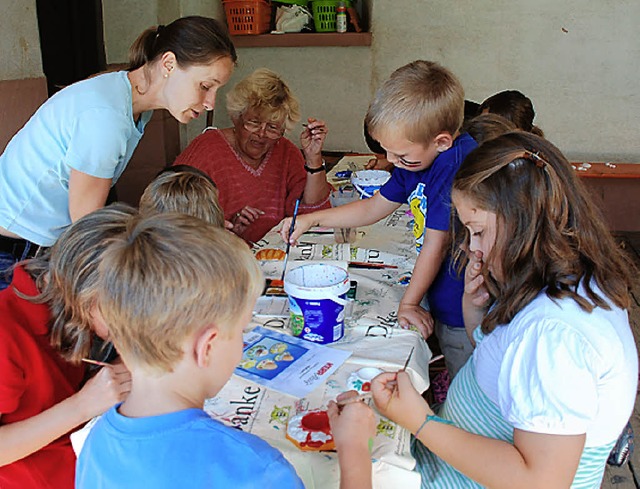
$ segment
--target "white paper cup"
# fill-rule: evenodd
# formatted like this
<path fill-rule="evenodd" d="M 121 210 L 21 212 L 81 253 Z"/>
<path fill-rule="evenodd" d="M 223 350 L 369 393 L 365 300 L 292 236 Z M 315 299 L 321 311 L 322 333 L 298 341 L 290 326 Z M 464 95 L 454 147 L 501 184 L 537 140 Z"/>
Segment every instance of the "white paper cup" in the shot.
<path fill-rule="evenodd" d="M 390 179 L 391 175 L 389 172 L 382 170 L 362 170 L 355 172 L 352 176 L 351 181 L 354 187 L 358 192 L 361 199 L 370 198 Z"/>

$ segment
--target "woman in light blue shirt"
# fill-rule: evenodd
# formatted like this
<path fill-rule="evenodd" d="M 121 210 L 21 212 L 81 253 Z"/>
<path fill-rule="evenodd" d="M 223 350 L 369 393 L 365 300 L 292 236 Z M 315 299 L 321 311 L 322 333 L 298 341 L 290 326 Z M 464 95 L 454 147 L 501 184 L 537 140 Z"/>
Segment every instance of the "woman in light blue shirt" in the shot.
<path fill-rule="evenodd" d="M 214 108 L 216 92 L 230 78 L 236 59 L 236 52 L 225 28 L 213 19 L 194 16 L 178 19 L 170 24 L 146 29 L 130 49 L 130 67 L 125 71 L 107 73 L 70 85 L 46 101 L 9 143 L 0 158 L 0 289 L 7 287 L 11 268 L 15 262 L 35 254 L 39 248 L 51 246 L 66 227 L 79 218 L 105 205 L 109 191 L 123 172 L 141 138 L 154 109 L 166 109 L 178 122 L 185 123 Z"/>

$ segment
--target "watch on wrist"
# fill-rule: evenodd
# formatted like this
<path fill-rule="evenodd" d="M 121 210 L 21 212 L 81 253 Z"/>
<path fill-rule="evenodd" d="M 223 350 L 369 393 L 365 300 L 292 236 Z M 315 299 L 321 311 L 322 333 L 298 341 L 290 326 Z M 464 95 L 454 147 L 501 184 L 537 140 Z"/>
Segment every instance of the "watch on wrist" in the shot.
<path fill-rule="evenodd" d="M 309 167 L 305 162 L 304 168 L 308 174 L 314 174 L 323 171 L 327 171 L 326 164 L 326 162 L 323 158 L 322 163 L 321 167 L 313 168 Z"/>

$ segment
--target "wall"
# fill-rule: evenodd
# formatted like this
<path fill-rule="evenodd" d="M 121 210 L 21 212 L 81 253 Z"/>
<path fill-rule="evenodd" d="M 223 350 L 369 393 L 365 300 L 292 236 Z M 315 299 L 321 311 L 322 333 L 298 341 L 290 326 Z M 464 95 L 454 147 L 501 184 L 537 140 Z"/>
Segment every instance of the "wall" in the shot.
<path fill-rule="evenodd" d="M 470 0 L 363 0 L 370 5 L 373 40 L 372 47 L 328 48 L 241 48 L 239 64 L 231 84 L 259 66 L 269 66 L 285 76 L 302 102 L 303 114 L 325 118 L 331 126 L 326 149 L 365 151 L 360 122 L 377 85 L 400 65 L 417 58 L 433 59 L 447 65 L 462 79 L 468 98 L 479 101 L 496 92 L 508 88 L 519 89 L 532 98 L 538 114 L 537 123 L 572 159 L 640 161 L 640 150 L 636 140 L 636 128 L 640 127 L 640 112 L 633 110 L 638 104 L 637 76 L 640 71 L 640 38 L 636 34 L 636 19 L 640 18 L 640 3 L 633 0 L 590 0 L 559 2 L 552 0 L 497 0 L 481 2 Z M 108 63 L 126 62 L 128 46 L 144 28 L 185 15 L 198 14 L 224 18 L 221 0 L 105 0 L 104 5 L 105 38 Z M 42 72 L 34 0 L 0 0 L 0 45 L 4 54 L 0 60 L 0 80 L 16 80 L 42 77 Z M 183 145 L 201 131 L 204 121 L 197 121 L 182 130 Z M 217 126 L 229 124 L 224 109 L 224 89 L 220 97 L 215 119 Z"/>
<path fill-rule="evenodd" d="M 0 0 L 0 45 L 2 52 L 0 59 L 0 153 L 10 139 L 24 124 L 47 97 L 46 81 L 43 75 L 40 49 L 35 0 L 23 0 L 19 2 L 8 0 Z"/>
<path fill-rule="evenodd" d="M 640 125 L 640 112 L 633 110 L 638 104 L 637 76 L 640 71 L 640 39 L 636 33 L 640 2 L 629 0 L 590 0 L 559 2 L 555 0 L 499 0 L 480 2 L 472 0 L 378 0 L 372 3 L 371 15 L 373 42 L 372 48 L 240 48 L 240 64 L 232 82 L 259 66 L 267 66 L 281 72 L 290 82 L 302 102 L 305 115 L 317 115 L 328 120 L 331 132 L 327 142 L 328 149 L 345 150 L 365 150 L 360 122 L 375 88 L 397 67 L 418 58 L 435 60 L 447 66 L 461 78 L 469 98 L 479 102 L 493 93 L 506 89 L 519 89 L 533 99 L 538 116 L 535 121 L 570 158 L 621 161 L 640 161 L 640 147 L 637 143 L 636 130 Z M 215 121 L 226 124 L 225 111 L 219 110 Z"/>
<path fill-rule="evenodd" d="M 40 77 L 43 75 L 36 15 L 36 0 L 0 0 L 0 10 L 2 14 L 0 18 L 0 45 L 2 49 L 2 55 L 0 59 L 0 80 L 14 80 Z"/>
<path fill-rule="evenodd" d="M 396 66 L 420 56 L 442 62 L 461 78 L 469 99 L 480 101 L 495 92 L 510 88 L 519 89 L 534 101 L 539 125 L 549 138 L 575 159 L 585 158 L 640 161 L 640 149 L 636 135 L 640 122 L 640 112 L 633 110 L 638 104 L 637 76 L 640 71 L 640 40 L 637 34 L 637 20 L 640 16 L 640 3 L 632 0 L 590 0 L 558 2 L 554 0 L 497 0 L 481 2 L 470 0 L 445 1 L 441 0 L 407 0 L 389 1 L 375 1 L 373 13 L 374 31 L 374 77 L 384 77 Z"/>

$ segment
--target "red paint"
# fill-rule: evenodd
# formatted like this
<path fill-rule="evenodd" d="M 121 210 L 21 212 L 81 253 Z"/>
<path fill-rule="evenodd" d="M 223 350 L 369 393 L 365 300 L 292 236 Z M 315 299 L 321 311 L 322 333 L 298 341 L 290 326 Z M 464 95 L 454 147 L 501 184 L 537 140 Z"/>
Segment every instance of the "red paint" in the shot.
<path fill-rule="evenodd" d="M 369 382 L 364 382 L 362 385 L 361 390 L 364 392 L 369 392 L 371 389 L 371 383 Z"/>
<path fill-rule="evenodd" d="M 328 415 L 326 411 L 311 411 L 304 415 L 301 420 L 301 425 L 304 430 L 308 431 L 305 442 L 301 443 L 301 446 L 320 447 L 326 443 L 321 441 L 311 441 L 311 432 L 322 432 L 328 435 L 331 435 L 331 433 Z"/>
<path fill-rule="evenodd" d="M 311 411 L 304 415 L 301 420 L 301 424 L 304 429 L 310 431 L 320 431 L 324 433 L 330 433 L 330 428 L 328 415 L 326 411 Z"/>

